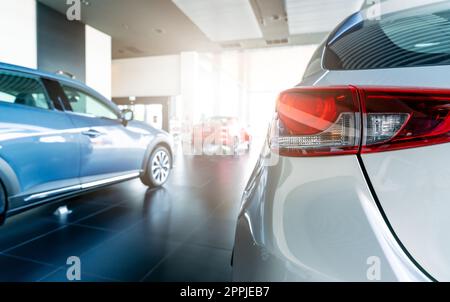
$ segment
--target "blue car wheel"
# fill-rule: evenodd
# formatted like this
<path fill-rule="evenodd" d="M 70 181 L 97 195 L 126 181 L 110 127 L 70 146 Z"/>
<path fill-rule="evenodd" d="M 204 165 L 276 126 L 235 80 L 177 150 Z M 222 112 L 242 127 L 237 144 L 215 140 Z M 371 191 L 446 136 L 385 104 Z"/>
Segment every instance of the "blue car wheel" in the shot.
<path fill-rule="evenodd" d="M 158 146 L 152 153 L 148 162 L 146 172 L 141 179 L 144 184 L 150 187 L 159 187 L 165 184 L 169 177 L 171 170 L 172 164 L 172 160 L 171 155 L 167 148 L 162 146 Z"/>

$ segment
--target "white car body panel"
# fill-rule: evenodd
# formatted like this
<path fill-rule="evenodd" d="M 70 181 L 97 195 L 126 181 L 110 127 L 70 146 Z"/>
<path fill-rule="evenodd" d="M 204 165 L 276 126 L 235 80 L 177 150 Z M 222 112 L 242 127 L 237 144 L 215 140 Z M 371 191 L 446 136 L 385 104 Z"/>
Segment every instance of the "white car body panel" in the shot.
<path fill-rule="evenodd" d="M 450 162 L 448 158 L 450 151 L 450 143 L 428 147 L 367 155 L 363 155 L 363 161 L 382 206 L 394 230 L 406 248 L 425 270 L 429 272 L 433 277 L 440 281 L 450 281 L 450 202 L 449 198 L 450 176 Z"/>
<path fill-rule="evenodd" d="M 419 264 L 436 279 L 442 281 L 450 281 L 450 236 L 448 230 L 450 230 L 450 200 L 449 196 L 450 186 L 450 144 L 439 145 L 403 150 L 362 155 L 364 164 L 377 195 L 390 223 L 403 244 Z M 357 86 L 384 86 L 438 88 L 450 89 L 449 66 L 426 67 L 370 70 L 348 71 L 328 71 L 320 81 L 316 82 L 316 86 L 344 85 L 350 83 Z"/>
<path fill-rule="evenodd" d="M 341 156 L 318 158 L 295 158 L 281 157 L 275 166 L 262 166 L 254 179 L 252 193 L 244 198 L 241 214 L 238 222 L 234 259 L 233 280 L 239 281 L 370 281 L 371 260 L 375 258 L 379 260 L 381 272 L 379 281 L 429 281 L 427 277 L 411 263 L 386 226 L 382 228 L 376 227 L 384 221 L 366 183 L 356 156 Z"/>

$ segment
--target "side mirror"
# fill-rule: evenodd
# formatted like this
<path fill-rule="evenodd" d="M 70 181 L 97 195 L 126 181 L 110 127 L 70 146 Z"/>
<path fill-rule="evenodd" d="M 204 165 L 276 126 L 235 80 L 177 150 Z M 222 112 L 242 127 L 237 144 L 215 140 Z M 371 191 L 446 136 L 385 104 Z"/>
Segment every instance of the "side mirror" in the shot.
<path fill-rule="evenodd" d="M 134 119 L 134 112 L 132 110 L 128 109 L 124 109 L 123 111 L 122 109 L 122 117 L 123 125 L 125 126 L 131 121 Z"/>

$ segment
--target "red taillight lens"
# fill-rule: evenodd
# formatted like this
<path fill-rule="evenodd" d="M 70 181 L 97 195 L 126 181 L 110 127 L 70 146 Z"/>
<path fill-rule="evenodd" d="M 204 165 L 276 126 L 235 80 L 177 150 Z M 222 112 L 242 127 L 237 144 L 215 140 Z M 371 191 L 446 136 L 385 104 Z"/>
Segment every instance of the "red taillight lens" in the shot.
<path fill-rule="evenodd" d="M 281 155 L 294 156 L 314 156 L 365 153 L 393 150 L 450 142 L 450 91 L 435 90 L 362 87 L 338 87 L 320 88 L 315 87 L 292 89 L 282 93 L 277 101 L 277 116 L 271 129 L 270 145 L 272 149 L 279 151 Z"/>
<path fill-rule="evenodd" d="M 301 91 L 298 90 L 289 92 L 280 95 L 278 102 L 278 109 L 279 117 L 291 134 L 307 135 L 312 134 L 317 134 L 329 128 L 336 120 L 338 111 L 336 101 L 337 97 L 342 97 L 344 99 L 351 98 L 351 94 L 349 97 L 346 91 L 335 92 Z"/>
<path fill-rule="evenodd" d="M 360 88 L 360 93 L 364 114 L 364 139 L 362 143 L 362 153 L 378 152 L 388 150 L 393 150 L 424 146 L 447 142 L 450 142 L 450 91 L 426 89 L 374 88 Z M 389 123 L 378 121 L 372 117 L 381 115 L 394 117 L 397 120 Z M 389 128 L 393 129 L 391 135 L 386 135 L 384 139 L 380 136 L 383 128 Z"/>
<path fill-rule="evenodd" d="M 315 156 L 327 154 L 355 154 L 359 150 L 360 124 L 360 113 L 357 97 L 357 90 L 351 87 L 335 88 L 300 88 L 289 90 L 281 94 L 277 103 L 277 118 L 272 128 L 271 147 L 284 155 L 301 156 Z"/>

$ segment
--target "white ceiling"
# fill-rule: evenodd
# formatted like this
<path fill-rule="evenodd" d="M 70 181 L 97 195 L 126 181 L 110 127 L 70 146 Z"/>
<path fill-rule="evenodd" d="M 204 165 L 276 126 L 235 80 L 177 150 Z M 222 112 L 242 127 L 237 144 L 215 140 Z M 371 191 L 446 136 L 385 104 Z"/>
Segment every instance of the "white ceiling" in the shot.
<path fill-rule="evenodd" d="M 112 36 L 113 52 L 113 58 L 121 58 L 151 56 L 171 54 L 194 50 L 203 51 L 220 51 L 220 46 L 210 41 L 190 19 L 186 16 L 169 0 L 89 0 L 89 6 L 82 5 L 82 22 L 91 26 Z M 38 0 L 65 15 L 67 9 L 66 0 Z"/>
<path fill-rule="evenodd" d="M 347 17 L 361 8 L 365 0 L 286 0 L 286 8 L 288 17 L 289 31 L 291 35 L 296 35 L 308 33 L 328 32 L 335 28 L 337 25 Z"/>
<path fill-rule="evenodd" d="M 247 0 L 171 0 L 177 5 L 180 10 L 190 18 L 211 41 L 219 42 L 228 41 L 234 41 L 263 38 L 263 36 L 259 25 L 249 1 Z"/>
<path fill-rule="evenodd" d="M 113 58 L 121 58 L 176 54 L 185 51 L 212 52 L 231 49 L 241 49 L 318 43 L 343 19 L 359 8 L 363 0 L 88 0 L 89 6 L 82 5 L 82 22 L 100 30 L 113 37 Z M 65 15 L 67 8 L 66 0 L 37 0 Z"/>

